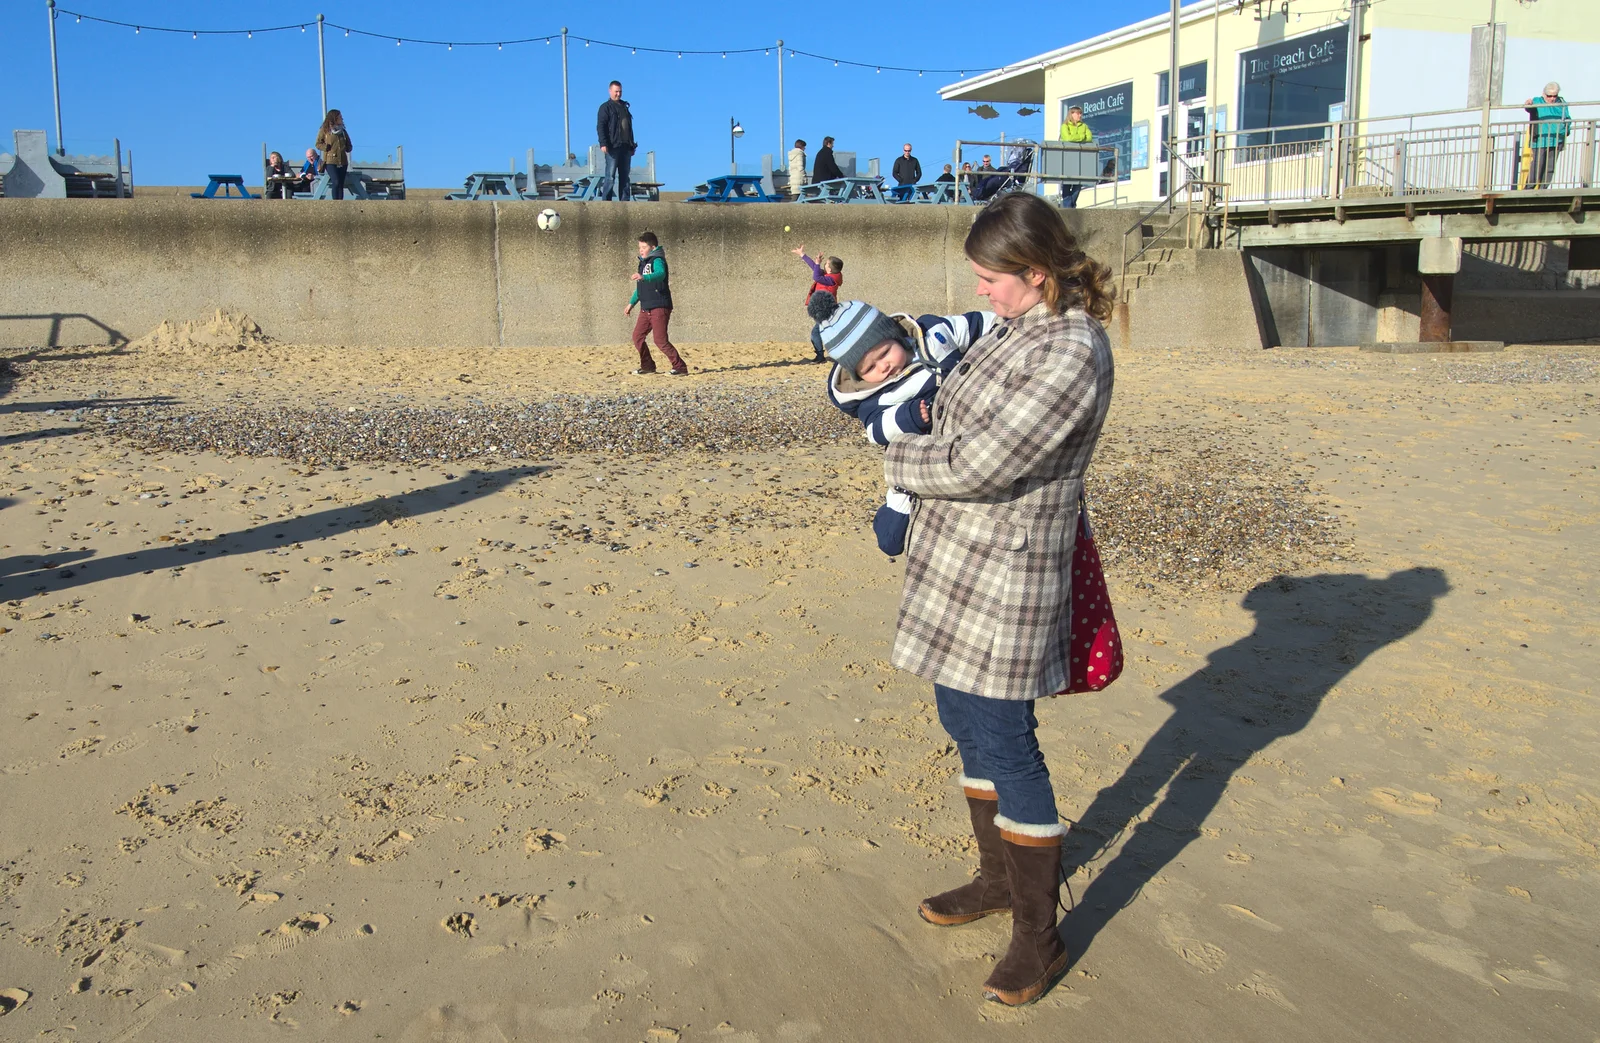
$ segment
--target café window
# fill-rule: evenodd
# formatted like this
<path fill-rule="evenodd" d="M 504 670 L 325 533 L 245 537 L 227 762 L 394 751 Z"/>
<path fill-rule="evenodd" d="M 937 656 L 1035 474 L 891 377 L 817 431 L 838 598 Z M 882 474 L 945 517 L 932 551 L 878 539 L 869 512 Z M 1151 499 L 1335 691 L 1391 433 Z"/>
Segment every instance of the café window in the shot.
<path fill-rule="evenodd" d="M 1084 121 L 1090 128 L 1094 143 L 1101 147 L 1105 166 L 1102 173 L 1108 179 L 1126 180 L 1131 176 L 1132 114 L 1133 83 L 1129 81 L 1092 91 L 1077 94 L 1062 99 L 1060 103 L 1061 120 L 1065 120 L 1068 108 L 1076 106 L 1082 109 Z"/>
<path fill-rule="evenodd" d="M 1323 137 L 1326 131 L 1318 126 L 1283 131 L 1275 128 L 1328 122 L 1330 107 L 1344 103 L 1348 25 L 1340 26 L 1240 53 L 1238 129 L 1262 131 L 1241 136 L 1241 144 L 1248 146 L 1312 140 Z"/>

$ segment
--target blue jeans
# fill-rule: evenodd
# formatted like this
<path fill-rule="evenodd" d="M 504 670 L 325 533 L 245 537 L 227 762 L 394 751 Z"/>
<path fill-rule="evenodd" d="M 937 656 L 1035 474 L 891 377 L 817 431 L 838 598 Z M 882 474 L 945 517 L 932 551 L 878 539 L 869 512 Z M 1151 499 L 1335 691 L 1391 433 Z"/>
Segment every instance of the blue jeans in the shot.
<path fill-rule="evenodd" d="M 623 154 L 612 149 L 604 153 L 605 158 L 604 171 L 605 185 L 601 196 L 608 200 L 614 198 L 621 201 L 630 201 L 632 197 L 630 177 L 631 161 L 631 153 Z"/>
<path fill-rule="evenodd" d="M 1078 197 L 1084 185 L 1078 184 L 1069 184 L 1063 183 L 1061 187 L 1062 208 L 1075 208 Z"/>
<path fill-rule="evenodd" d="M 998 794 L 1000 814 L 1019 824 L 1056 826 L 1059 822 L 1054 793 L 1046 766 L 1035 735 L 1037 724 L 1033 701 L 986 698 L 935 684 L 934 689 L 940 721 L 957 745 L 966 777 L 993 782 Z"/>
<path fill-rule="evenodd" d="M 344 197 L 344 191 L 348 166 L 344 165 L 329 165 L 324 168 L 329 176 L 329 182 L 332 198 L 341 201 Z"/>

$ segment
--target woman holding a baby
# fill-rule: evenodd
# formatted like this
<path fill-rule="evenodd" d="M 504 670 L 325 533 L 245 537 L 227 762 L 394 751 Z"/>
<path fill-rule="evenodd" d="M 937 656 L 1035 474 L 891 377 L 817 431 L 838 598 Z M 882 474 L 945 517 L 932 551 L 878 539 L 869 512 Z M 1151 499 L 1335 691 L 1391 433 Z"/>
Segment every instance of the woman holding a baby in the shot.
<path fill-rule="evenodd" d="M 929 433 L 898 436 L 889 443 L 884 466 L 889 486 L 910 493 L 914 501 L 893 663 L 933 682 L 940 719 L 960 750 L 964 789 L 980 857 L 980 873 L 971 882 L 923 901 L 918 912 L 931 924 L 956 925 L 1008 910 L 1014 919 L 1010 946 L 984 985 L 988 998 L 1012 1006 L 1035 1001 L 1064 973 L 1069 959 L 1056 922 L 1063 833 L 1050 778 L 1035 733 L 1035 701 L 1065 688 L 1073 557 L 1084 479 L 1112 399 L 1113 361 L 1103 322 L 1111 315 L 1110 271 L 1084 254 L 1054 208 L 1036 196 L 1019 193 L 998 200 L 979 214 L 965 242 L 965 252 L 998 321 L 971 346 L 938 388 Z"/>

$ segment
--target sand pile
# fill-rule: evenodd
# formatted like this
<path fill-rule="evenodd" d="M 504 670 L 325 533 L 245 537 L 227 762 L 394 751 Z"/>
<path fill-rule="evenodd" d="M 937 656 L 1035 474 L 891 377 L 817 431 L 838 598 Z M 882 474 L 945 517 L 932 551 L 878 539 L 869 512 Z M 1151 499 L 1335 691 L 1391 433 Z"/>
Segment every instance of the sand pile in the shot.
<path fill-rule="evenodd" d="M 165 354 L 206 354 L 242 351 L 266 347 L 272 342 L 248 315 L 228 309 L 218 309 L 209 320 L 175 322 L 166 319 L 144 336 L 130 342 L 129 348 L 136 351 L 147 351 Z"/>

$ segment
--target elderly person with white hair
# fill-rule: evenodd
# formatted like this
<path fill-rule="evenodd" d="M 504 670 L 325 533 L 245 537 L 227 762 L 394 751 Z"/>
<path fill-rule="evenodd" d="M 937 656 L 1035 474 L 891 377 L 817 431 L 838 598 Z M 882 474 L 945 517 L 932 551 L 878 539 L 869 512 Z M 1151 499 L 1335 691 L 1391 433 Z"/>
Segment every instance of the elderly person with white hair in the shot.
<path fill-rule="evenodd" d="M 1531 134 L 1532 161 L 1526 185 L 1530 189 L 1549 188 L 1553 179 L 1559 153 L 1564 147 L 1571 130 L 1569 109 L 1560 94 L 1560 85 L 1553 81 L 1546 84 L 1540 98 L 1527 98 L 1526 109 L 1532 121 Z"/>

